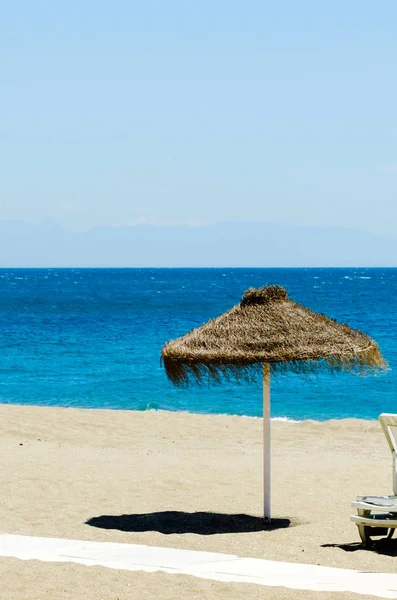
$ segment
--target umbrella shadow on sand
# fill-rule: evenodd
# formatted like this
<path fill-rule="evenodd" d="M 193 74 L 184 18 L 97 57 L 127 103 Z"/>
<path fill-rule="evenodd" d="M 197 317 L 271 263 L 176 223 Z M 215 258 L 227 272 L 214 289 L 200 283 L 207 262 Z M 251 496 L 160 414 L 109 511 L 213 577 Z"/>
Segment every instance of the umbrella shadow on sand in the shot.
<path fill-rule="evenodd" d="M 285 518 L 273 519 L 270 523 L 266 523 L 263 518 L 256 517 L 244 514 L 227 514 L 208 512 L 197 512 L 191 513 L 179 511 L 163 511 L 150 513 L 113 516 L 108 514 L 89 519 L 86 524 L 94 527 L 106 529 L 113 529 L 128 532 L 138 532 L 155 531 L 165 534 L 179 534 L 190 533 L 202 535 L 209 535 L 233 533 L 243 533 L 275 530 L 294 526 L 290 519 Z"/>

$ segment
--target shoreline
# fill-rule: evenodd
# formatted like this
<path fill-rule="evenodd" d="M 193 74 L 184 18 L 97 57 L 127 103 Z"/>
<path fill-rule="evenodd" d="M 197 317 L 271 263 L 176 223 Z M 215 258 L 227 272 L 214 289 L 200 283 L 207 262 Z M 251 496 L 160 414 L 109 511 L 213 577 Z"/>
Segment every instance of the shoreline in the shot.
<path fill-rule="evenodd" d="M 148 413 L 174 415 L 187 415 L 203 417 L 215 417 L 238 418 L 256 421 L 262 421 L 264 417 L 260 416 L 245 415 L 228 413 L 193 412 L 186 410 L 149 409 L 145 410 L 119 408 L 65 406 L 59 405 L 52 405 L 20 403 L 6 403 L 0 402 L 0 407 L 22 407 L 35 409 L 70 410 L 93 412 L 97 412 L 104 411 L 112 413 L 121 413 L 132 414 L 130 413 L 144 414 Z M 378 423 L 378 418 L 373 418 L 343 417 L 339 418 L 333 417 L 329 419 L 317 420 L 319 419 L 296 419 L 286 416 L 276 416 L 271 418 L 271 422 L 288 423 L 294 424 L 305 423 L 327 423 L 334 422 L 341 423 L 354 421 L 368 423 Z"/>

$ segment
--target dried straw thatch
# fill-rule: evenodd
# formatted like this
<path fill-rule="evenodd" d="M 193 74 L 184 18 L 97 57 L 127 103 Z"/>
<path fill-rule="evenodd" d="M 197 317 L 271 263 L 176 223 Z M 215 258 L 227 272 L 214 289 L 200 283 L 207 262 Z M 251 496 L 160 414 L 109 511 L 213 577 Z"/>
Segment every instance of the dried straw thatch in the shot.
<path fill-rule="evenodd" d="M 218 381 L 221 375 L 233 377 L 237 379 L 250 377 L 264 363 L 269 363 L 273 371 L 279 369 L 288 369 L 299 372 L 309 372 L 322 365 L 332 370 L 348 369 L 361 371 L 386 367 L 376 343 L 366 335 L 334 320 L 310 310 L 290 300 L 285 289 L 278 286 L 270 286 L 259 289 L 250 289 L 246 291 L 240 303 L 222 315 L 193 330 L 184 336 L 169 342 L 162 348 L 162 358 L 168 377 L 177 385 L 188 383 L 190 379 L 200 381 L 208 378 Z"/>

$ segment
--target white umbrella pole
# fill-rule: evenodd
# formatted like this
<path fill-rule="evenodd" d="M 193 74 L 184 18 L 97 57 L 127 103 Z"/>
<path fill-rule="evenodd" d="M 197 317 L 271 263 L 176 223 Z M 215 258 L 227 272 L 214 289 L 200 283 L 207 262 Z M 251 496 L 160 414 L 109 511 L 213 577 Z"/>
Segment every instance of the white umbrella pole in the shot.
<path fill-rule="evenodd" d="M 263 445 L 264 457 L 264 520 L 270 523 L 271 517 L 271 457 L 270 453 L 271 449 L 270 438 L 270 365 L 264 362 L 263 369 L 263 429 L 264 441 Z"/>

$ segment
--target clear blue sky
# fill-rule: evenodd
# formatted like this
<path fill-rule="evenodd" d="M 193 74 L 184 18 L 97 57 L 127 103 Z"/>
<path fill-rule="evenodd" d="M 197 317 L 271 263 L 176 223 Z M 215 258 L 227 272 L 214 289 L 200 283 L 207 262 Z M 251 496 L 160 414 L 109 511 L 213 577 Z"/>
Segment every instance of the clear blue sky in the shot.
<path fill-rule="evenodd" d="M 397 236 L 397 67 L 397 3 L 393 0 L 274 1 L 258 0 L 145 1 L 120 0 L 16 1 L 3 4 L 0 22 L 1 56 L 1 180 L 0 219 L 22 219 L 36 222 L 49 217 L 77 231 L 95 226 L 138 223 L 205 223 L 236 220 L 282 222 L 307 225 L 359 227 L 379 234 Z"/>

